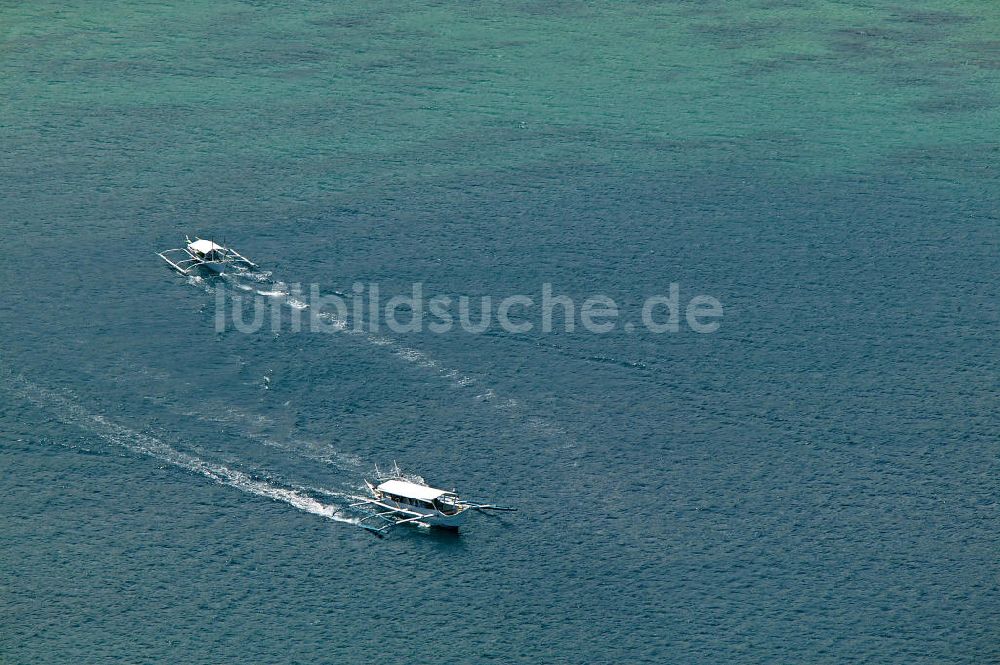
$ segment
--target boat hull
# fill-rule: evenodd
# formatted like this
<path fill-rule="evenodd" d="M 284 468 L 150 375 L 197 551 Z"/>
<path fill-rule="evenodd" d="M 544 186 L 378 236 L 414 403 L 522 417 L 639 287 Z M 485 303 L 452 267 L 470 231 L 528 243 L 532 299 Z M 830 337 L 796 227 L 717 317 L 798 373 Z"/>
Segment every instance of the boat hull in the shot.
<path fill-rule="evenodd" d="M 433 527 L 445 529 L 457 530 L 465 521 L 468 510 L 463 510 L 455 514 L 451 515 L 436 514 L 428 517 L 425 521 Z"/>
<path fill-rule="evenodd" d="M 383 501 L 386 505 L 396 507 L 405 512 L 411 514 L 419 513 L 426 516 L 419 521 L 433 527 L 445 529 L 457 530 L 465 521 L 469 510 L 464 508 L 456 513 L 448 515 L 435 510 L 429 509 L 419 506 L 397 502 L 385 496 L 377 496 L 378 500 Z"/>
<path fill-rule="evenodd" d="M 201 266 L 210 271 L 220 274 L 224 272 L 224 264 L 220 263 L 202 263 Z"/>

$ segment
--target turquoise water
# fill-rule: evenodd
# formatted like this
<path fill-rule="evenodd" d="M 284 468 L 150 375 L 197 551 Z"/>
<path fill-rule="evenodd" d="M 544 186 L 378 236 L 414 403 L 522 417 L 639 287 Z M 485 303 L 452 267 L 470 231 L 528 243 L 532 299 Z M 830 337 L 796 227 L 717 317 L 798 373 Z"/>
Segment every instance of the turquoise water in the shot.
<path fill-rule="evenodd" d="M 997 330 L 1000 9 L 975 2 L 517 3 L 0 2 L 0 556 L 0 663 L 183 662 L 421 663 L 988 662 L 999 660 Z M 387 299 L 420 280 L 428 294 L 537 295 L 543 282 L 576 299 L 604 292 L 634 315 L 646 296 L 667 292 L 670 283 L 719 298 L 726 313 L 715 334 L 587 333 L 316 334 L 215 332 L 215 296 L 240 294 L 240 281 L 189 280 L 170 272 L 153 252 L 177 245 L 185 232 L 227 239 L 271 274 L 250 288 L 316 283 L 329 293 L 376 281 Z M 372 465 L 396 461 L 436 482 L 521 509 L 510 516 L 477 516 L 458 537 L 409 528 L 380 541 L 357 527 L 346 503 Z M 267 307 L 288 314 L 284 297 L 267 297 Z"/>

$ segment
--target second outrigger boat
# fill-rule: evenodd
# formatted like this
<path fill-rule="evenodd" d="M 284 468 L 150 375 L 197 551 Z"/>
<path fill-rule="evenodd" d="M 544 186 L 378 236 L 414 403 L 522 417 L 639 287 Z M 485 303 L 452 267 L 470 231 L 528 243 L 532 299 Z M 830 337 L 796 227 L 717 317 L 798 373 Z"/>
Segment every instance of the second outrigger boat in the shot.
<path fill-rule="evenodd" d="M 434 527 L 457 530 L 472 510 L 513 511 L 517 509 L 463 500 L 453 491 L 431 487 L 419 476 L 405 475 L 395 463 L 389 473 L 382 473 L 377 466 L 373 480 L 365 479 L 365 484 L 371 494 L 371 498 L 361 497 L 352 507 L 368 506 L 376 508 L 376 512 L 361 519 L 360 526 L 383 536 L 392 527 L 408 523 L 424 527 Z M 365 523 L 372 519 L 382 521 L 379 526 Z"/>
<path fill-rule="evenodd" d="M 234 250 L 211 241 L 195 237 L 194 241 L 185 235 L 186 246 L 181 248 L 167 250 L 156 253 L 173 268 L 184 275 L 190 275 L 195 268 L 202 267 L 217 273 L 222 273 L 231 268 L 242 271 L 260 267 Z"/>

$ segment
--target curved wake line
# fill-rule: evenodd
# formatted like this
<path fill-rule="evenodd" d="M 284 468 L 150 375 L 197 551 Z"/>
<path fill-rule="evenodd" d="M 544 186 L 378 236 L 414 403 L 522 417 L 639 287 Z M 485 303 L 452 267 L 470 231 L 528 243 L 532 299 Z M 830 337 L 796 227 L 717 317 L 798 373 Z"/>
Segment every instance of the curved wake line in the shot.
<path fill-rule="evenodd" d="M 263 446 L 293 453 L 302 457 L 323 463 L 353 474 L 366 465 L 357 455 L 339 450 L 325 442 L 294 437 L 274 431 L 276 421 L 265 415 L 246 411 L 225 400 L 218 401 L 201 394 L 196 401 L 185 404 L 179 404 L 173 400 L 166 400 L 159 406 L 188 419 L 195 418 L 201 422 L 224 425 L 238 430 L 240 436 Z M 169 384 L 181 383 L 183 378 L 167 369 L 155 369 L 132 359 L 125 353 L 116 367 L 118 376 L 116 382 L 122 385 L 129 379 L 138 376 L 144 381 L 154 381 Z"/>
<path fill-rule="evenodd" d="M 254 416 L 231 406 L 228 406 L 220 412 L 202 412 L 188 409 L 174 411 L 188 417 L 193 417 L 203 422 L 218 423 L 241 429 L 243 437 L 270 448 L 294 453 L 302 457 L 333 466 L 345 471 L 354 472 L 364 465 L 360 457 L 339 451 L 327 444 L 301 439 L 278 439 L 267 434 L 252 431 L 246 424 L 271 422 L 266 416 Z"/>
<path fill-rule="evenodd" d="M 392 338 L 373 333 L 357 327 L 353 327 L 348 319 L 338 317 L 328 312 L 320 312 L 315 315 L 328 324 L 335 326 L 337 330 L 355 338 L 361 338 L 372 346 L 385 349 L 400 360 L 429 370 L 448 381 L 456 388 L 479 388 L 485 392 L 473 396 L 476 401 L 490 403 L 499 411 L 511 418 L 516 418 L 520 413 L 520 404 L 516 399 L 499 396 L 494 389 L 483 385 L 480 381 L 461 372 L 457 369 L 445 366 L 426 352 L 409 347 Z M 269 284 L 270 289 L 264 290 L 240 283 L 239 279 L 247 274 L 228 275 L 224 273 L 220 276 L 224 282 L 240 291 L 252 293 L 256 296 L 269 298 L 277 304 L 300 310 L 308 309 L 309 305 L 291 295 L 284 282 L 270 280 L 271 272 L 254 275 L 253 281 L 259 284 Z M 550 436 L 561 436 L 566 434 L 566 430 L 557 424 L 537 416 L 527 417 L 527 423 L 533 429 Z M 215 293 L 214 289 L 199 278 L 189 279 L 189 283 L 204 288 L 207 293 Z"/>
<path fill-rule="evenodd" d="M 91 413 L 79 405 L 53 391 L 34 384 L 20 376 L 14 376 L 9 386 L 16 395 L 38 406 L 55 414 L 60 421 L 80 427 L 113 444 L 204 476 L 220 484 L 235 488 L 253 495 L 283 502 L 305 512 L 339 522 L 355 524 L 359 520 L 342 516 L 336 506 L 323 504 L 315 499 L 293 489 L 277 486 L 221 464 L 213 463 L 175 449 L 159 439 L 112 422 L 100 415 Z M 336 496 L 332 491 L 327 495 Z"/>

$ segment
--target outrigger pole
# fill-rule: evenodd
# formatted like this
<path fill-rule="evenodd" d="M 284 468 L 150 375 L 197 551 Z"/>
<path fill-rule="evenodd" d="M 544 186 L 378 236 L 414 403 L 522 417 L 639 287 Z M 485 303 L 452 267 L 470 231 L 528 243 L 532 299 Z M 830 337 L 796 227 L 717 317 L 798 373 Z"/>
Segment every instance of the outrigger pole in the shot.
<path fill-rule="evenodd" d="M 464 505 L 470 509 L 485 511 L 483 510 L 489 510 L 501 512 L 517 512 L 517 507 L 507 507 L 490 504 L 476 504 L 465 502 L 461 505 Z"/>
<path fill-rule="evenodd" d="M 374 514 L 362 519 L 358 523 L 362 528 L 382 537 L 393 527 L 408 523 L 416 523 L 425 526 L 430 526 L 420 521 L 428 516 L 420 515 L 398 520 L 393 520 L 386 516 L 394 513 L 394 511 L 386 511 L 386 512 Z M 389 522 L 380 527 L 372 526 L 364 523 L 365 520 L 374 517 L 381 518 Z"/>

